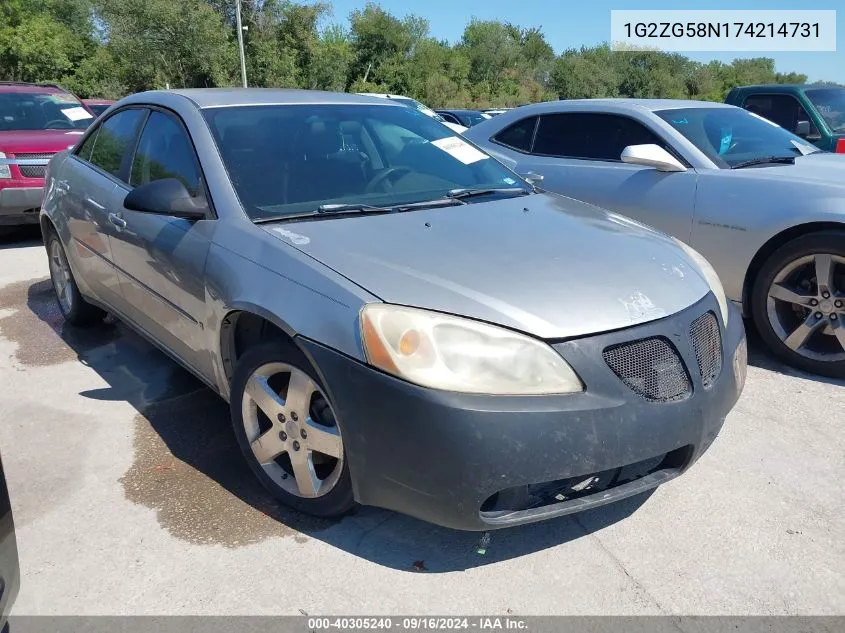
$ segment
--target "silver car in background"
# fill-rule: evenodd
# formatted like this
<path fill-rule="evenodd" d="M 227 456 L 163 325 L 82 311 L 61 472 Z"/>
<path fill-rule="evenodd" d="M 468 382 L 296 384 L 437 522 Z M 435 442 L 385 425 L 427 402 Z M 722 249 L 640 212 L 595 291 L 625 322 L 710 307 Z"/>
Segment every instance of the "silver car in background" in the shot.
<path fill-rule="evenodd" d="M 730 299 L 742 304 L 745 315 L 752 317 L 764 341 L 774 353 L 798 368 L 828 376 L 845 378 L 845 157 L 824 152 L 766 119 L 733 106 L 708 102 L 657 100 L 600 99 L 551 102 L 522 107 L 470 128 L 465 135 L 519 173 L 533 172 L 543 177 L 542 188 L 611 209 L 652 226 L 691 245 L 713 264 Z"/>
<path fill-rule="evenodd" d="M 234 433 L 252 471 L 278 500 L 303 511 L 326 516 L 347 512 L 355 502 L 386 507 L 453 528 L 484 530 L 535 521 L 608 503 L 654 487 L 683 472 L 710 446 L 744 386 L 746 361 L 743 324 L 710 266 L 688 246 L 621 216 L 563 197 L 536 192 L 528 183 L 427 115 L 389 100 L 352 95 L 282 90 L 190 90 L 136 94 L 119 102 L 92 126 L 76 147 L 50 162 L 41 218 L 52 279 L 61 311 L 71 324 L 97 327 L 107 310 L 140 332 L 229 401 Z"/>

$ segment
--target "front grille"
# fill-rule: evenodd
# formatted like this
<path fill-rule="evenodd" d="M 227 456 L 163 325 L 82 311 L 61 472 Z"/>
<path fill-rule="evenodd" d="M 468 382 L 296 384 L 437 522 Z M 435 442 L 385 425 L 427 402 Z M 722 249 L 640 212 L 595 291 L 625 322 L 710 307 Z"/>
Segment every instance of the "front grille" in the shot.
<path fill-rule="evenodd" d="M 707 312 L 692 323 L 690 327 L 689 334 L 697 361 L 703 386 L 708 389 L 714 383 L 721 373 L 723 363 L 721 335 L 718 320 L 715 314 L 711 312 Z"/>
<path fill-rule="evenodd" d="M 23 160 L 36 159 L 49 159 L 53 157 L 55 153 L 53 152 L 48 152 L 46 153 L 16 153 L 15 158 Z"/>
<path fill-rule="evenodd" d="M 44 178 L 46 173 L 46 165 L 20 165 L 19 168 L 23 177 L 30 178 Z"/>
<path fill-rule="evenodd" d="M 657 402 L 666 402 L 682 400 L 689 397 L 693 389 L 683 363 L 676 350 L 666 338 L 654 337 L 606 348 L 603 353 L 604 360 L 615 374 L 632 390 L 647 400 Z"/>
<path fill-rule="evenodd" d="M 46 165 L 19 165 L 19 168 L 23 177 L 30 178 L 44 178 L 46 173 Z M 21 160 L 49 160 L 54 156 L 55 152 L 44 152 L 42 153 L 16 153 L 14 158 Z"/>

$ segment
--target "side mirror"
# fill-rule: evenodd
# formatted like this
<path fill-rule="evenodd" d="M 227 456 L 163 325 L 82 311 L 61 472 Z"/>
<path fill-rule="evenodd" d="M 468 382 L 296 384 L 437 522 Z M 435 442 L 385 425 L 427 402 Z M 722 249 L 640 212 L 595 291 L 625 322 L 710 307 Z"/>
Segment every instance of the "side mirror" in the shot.
<path fill-rule="evenodd" d="M 540 185 L 544 179 L 543 175 L 530 171 L 523 174 L 520 174 L 525 181 L 531 185 L 535 187 Z"/>
<path fill-rule="evenodd" d="M 798 136 L 805 138 L 810 135 L 811 130 L 811 126 L 809 120 L 802 120 L 797 122 L 795 128 L 794 133 Z"/>
<path fill-rule="evenodd" d="M 655 144 L 642 144 L 640 145 L 633 145 L 625 147 L 621 155 L 621 160 L 626 163 L 640 165 L 654 168 L 658 171 L 667 172 L 682 172 L 686 171 L 686 167 L 666 150 Z"/>
<path fill-rule="evenodd" d="M 181 181 L 174 178 L 170 178 L 153 181 L 137 187 L 124 198 L 124 207 L 130 210 L 161 215 L 165 215 L 192 220 L 199 220 L 206 217 L 209 210 L 207 201 L 203 195 L 192 197 Z"/>

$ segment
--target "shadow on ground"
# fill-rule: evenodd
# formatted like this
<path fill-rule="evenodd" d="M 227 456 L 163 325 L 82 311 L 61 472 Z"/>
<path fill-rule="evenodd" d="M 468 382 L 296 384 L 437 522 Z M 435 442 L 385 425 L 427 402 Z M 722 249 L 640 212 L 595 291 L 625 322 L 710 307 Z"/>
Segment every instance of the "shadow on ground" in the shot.
<path fill-rule="evenodd" d="M 5 250 L 29 247 L 43 244 L 39 225 L 25 225 L 27 226 L 13 227 L 5 231 L 6 227 L 0 227 L 0 250 Z"/>
<path fill-rule="evenodd" d="M 577 515 L 491 533 L 491 540 L 483 554 L 478 552 L 481 534 L 448 530 L 382 509 L 363 508 L 339 521 L 319 520 L 288 510 L 274 501 L 254 479 L 242 459 L 229 423 L 228 406 L 210 390 L 121 323 L 110 321 L 93 329 L 82 330 L 66 325 L 58 311 L 48 279 L 9 285 L 0 290 L 0 305 L 11 308 L 0 320 L 0 335 L 19 343 L 15 358 L 20 366 L 40 366 L 79 361 L 97 372 L 107 386 L 83 392 L 82 396 L 99 400 L 126 401 L 135 407 L 133 463 L 121 480 L 127 499 L 155 510 L 159 524 L 175 537 L 196 544 L 214 544 L 232 548 L 256 543 L 272 538 L 289 538 L 301 543 L 314 538 L 379 565 L 412 572 L 443 572 L 468 569 L 531 554 L 589 535 L 632 514 L 649 499 L 647 494 Z"/>
<path fill-rule="evenodd" d="M 845 386 L 845 380 L 807 373 L 787 365 L 770 353 L 753 324 L 750 320 L 745 320 L 745 326 L 748 343 L 748 361 L 750 365 L 788 376 L 834 385 Z"/>

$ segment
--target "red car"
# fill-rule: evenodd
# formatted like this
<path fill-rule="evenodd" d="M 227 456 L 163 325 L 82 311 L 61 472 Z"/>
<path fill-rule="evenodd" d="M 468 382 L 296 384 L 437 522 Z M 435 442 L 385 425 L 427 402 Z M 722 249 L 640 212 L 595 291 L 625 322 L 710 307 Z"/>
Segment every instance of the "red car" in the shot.
<path fill-rule="evenodd" d="M 34 84 L 15 82 L 0 82 L 0 234 L 9 231 L 10 227 L 38 222 L 45 171 L 50 158 L 56 153 L 75 145 L 83 131 L 96 117 L 78 98 L 56 85 Z"/>
<path fill-rule="evenodd" d="M 83 104 L 87 107 L 97 116 L 101 115 L 104 112 L 112 105 L 116 102 L 114 100 L 104 99 L 90 98 L 88 99 L 82 99 Z"/>

